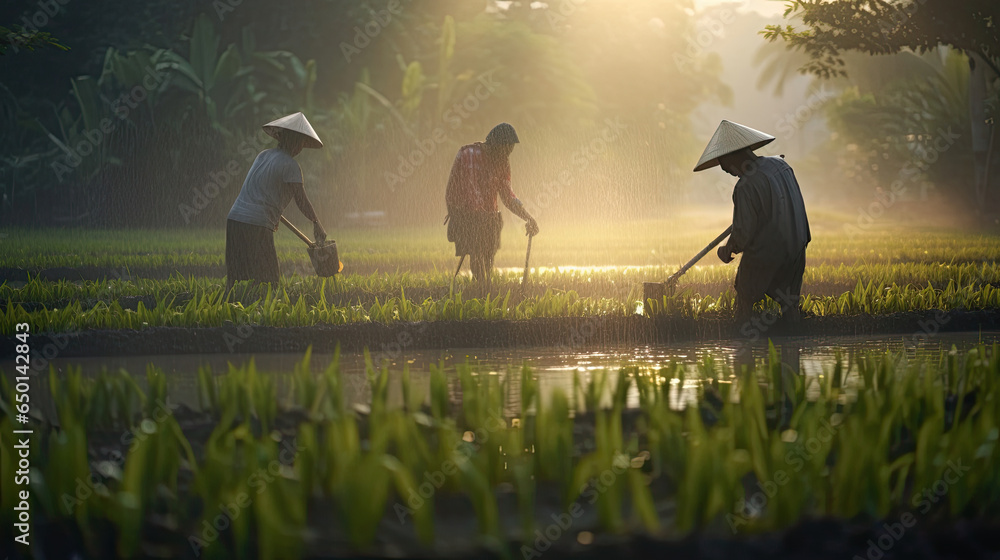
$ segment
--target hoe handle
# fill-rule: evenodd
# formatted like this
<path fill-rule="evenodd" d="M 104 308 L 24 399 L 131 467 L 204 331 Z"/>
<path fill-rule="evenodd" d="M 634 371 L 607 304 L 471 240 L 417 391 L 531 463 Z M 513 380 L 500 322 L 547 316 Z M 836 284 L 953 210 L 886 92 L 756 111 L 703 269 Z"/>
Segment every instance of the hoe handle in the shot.
<path fill-rule="evenodd" d="M 526 283 L 528 278 L 529 270 L 529 264 L 531 248 L 532 240 L 534 235 L 529 235 L 528 242 L 526 254 L 525 267 L 521 285 L 523 287 Z"/>
<path fill-rule="evenodd" d="M 676 282 L 677 279 L 684 274 L 707 254 L 717 246 L 727 237 L 732 233 L 732 226 L 729 226 L 725 231 L 716 238 L 708 245 L 689 261 L 677 272 L 668 279 L 668 282 Z"/>
<path fill-rule="evenodd" d="M 283 223 L 294 233 L 301 239 L 310 247 L 315 247 L 316 245 L 313 241 L 296 227 L 286 218 L 282 215 L 280 218 Z"/>

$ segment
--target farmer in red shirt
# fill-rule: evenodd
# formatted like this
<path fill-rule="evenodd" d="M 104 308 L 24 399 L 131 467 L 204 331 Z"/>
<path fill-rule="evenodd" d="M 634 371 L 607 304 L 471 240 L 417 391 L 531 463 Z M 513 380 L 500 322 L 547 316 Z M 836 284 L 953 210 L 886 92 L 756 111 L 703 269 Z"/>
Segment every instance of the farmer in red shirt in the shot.
<path fill-rule="evenodd" d="M 511 212 L 526 221 L 526 235 L 533 236 L 539 232 L 538 226 L 511 189 L 511 175 L 509 157 L 519 140 L 511 124 L 503 123 L 491 129 L 484 144 L 479 142 L 464 146 L 459 150 L 452 168 L 446 194 L 448 213 L 448 240 L 455 243 L 457 257 L 469 255 L 473 276 L 477 281 L 489 285 L 495 255 L 500 246 L 500 235 L 503 225 L 497 202 L 498 194 Z"/>

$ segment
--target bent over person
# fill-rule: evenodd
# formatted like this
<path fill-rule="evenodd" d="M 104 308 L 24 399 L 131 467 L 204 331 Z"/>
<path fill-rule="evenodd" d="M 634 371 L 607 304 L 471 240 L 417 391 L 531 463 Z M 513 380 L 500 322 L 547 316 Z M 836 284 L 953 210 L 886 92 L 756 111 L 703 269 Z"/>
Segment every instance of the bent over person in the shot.
<path fill-rule="evenodd" d="M 500 235 L 503 225 L 497 202 L 498 195 L 510 211 L 526 222 L 526 234 L 532 236 L 539 232 L 538 226 L 511 189 L 511 174 L 509 157 L 519 140 L 512 125 L 503 123 L 493 128 L 487 136 L 485 143 L 476 142 L 462 147 L 457 154 L 451 172 L 446 192 L 448 235 L 448 240 L 455 243 L 455 255 L 459 257 L 469 256 L 473 275 L 476 280 L 488 286 L 493 268 L 494 257 L 500 246 Z"/>
<path fill-rule="evenodd" d="M 263 126 L 265 132 L 278 140 L 278 146 L 261 152 L 253 162 L 239 194 L 228 215 L 226 239 L 227 294 L 236 281 L 252 280 L 258 283 L 278 283 L 280 274 L 273 236 L 278 228 L 282 212 L 291 200 L 295 201 L 298 208 L 313 223 L 316 242 L 321 244 L 326 238 L 326 234 L 304 189 L 302 170 L 294 158 L 305 148 L 323 148 L 322 143 L 304 115 L 300 112 L 276 120 Z"/>
<path fill-rule="evenodd" d="M 799 301 L 805 264 L 806 247 L 812 238 L 800 189 L 792 169 L 782 158 L 757 156 L 753 151 L 773 141 L 774 137 L 751 128 L 723 120 L 694 170 L 698 172 L 718 165 L 727 173 L 739 178 L 733 193 L 734 212 L 732 233 L 727 242 L 718 248 L 718 257 L 725 263 L 730 263 L 736 254 L 743 254 L 735 281 L 737 318 L 742 321 L 749 320 L 754 305 L 767 295 L 780 304 L 783 318 L 788 323 L 798 322 L 800 315 Z"/>

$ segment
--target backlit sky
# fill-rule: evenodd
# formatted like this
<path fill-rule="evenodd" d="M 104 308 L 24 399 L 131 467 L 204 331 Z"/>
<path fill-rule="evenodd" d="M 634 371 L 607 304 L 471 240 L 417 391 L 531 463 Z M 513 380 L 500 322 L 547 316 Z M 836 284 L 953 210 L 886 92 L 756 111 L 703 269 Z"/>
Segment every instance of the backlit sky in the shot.
<path fill-rule="evenodd" d="M 742 5 L 742 9 L 753 10 L 765 15 L 779 15 L 783 13 L 785 8 L 785 2 L 781 0 L 694 0 L 695 7 L 699 10 L 719 4 L 729 3 L 733 3 Z"/>

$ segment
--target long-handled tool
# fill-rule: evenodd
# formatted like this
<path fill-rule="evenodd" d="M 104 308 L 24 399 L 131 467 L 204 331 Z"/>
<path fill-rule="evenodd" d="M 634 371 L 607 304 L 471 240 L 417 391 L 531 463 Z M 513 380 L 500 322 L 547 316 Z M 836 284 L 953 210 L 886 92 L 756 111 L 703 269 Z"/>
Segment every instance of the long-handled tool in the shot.
<path fill-rule="evenodd" d="M 310 247 L 315 247 L 316 243 L 314 242 L 307 236 L 295 226 L 285 217 L 282 214 L 280 217 L 281 222 L 285 225 L 302 240 Z"/>
<path fill-rule="evenodd" d="M 332 277 L 339 273 L 343 270 L 343 264 L 339 259 L 337 247 L 335 241 L 329 240 L 322 244 L 317 243 L 313 241 L 296 227 L 286 218 L 282 215 L 279 220 L 308 245 L 307 251 L 315 271 L 319 277 Z"/>
<path fill-rule="evenodd" d="M 452 288 L 454 284 L 454 283 L 457 278 L 458 273 L 459 273 L 464 262 L 465 258 L 466 255 L 462 255 L 459 262 L 452 280 Z"/>
<path fill-rule="evenodd" d="M 529 271 L 529 264 L 531 248 L 532 240 L 534 235 L 529 235 L 526 255 L 524 272 L 521 285 L 522 291 L 526 285 L 528 279 Z"/>
<path fill-rule="evenodd" d="M 717 237 L 708 245 L 683 266 L 677 272 L 670 276 L 665 283 L 674 287 L 681 276 L 687 272 L 691 268 L 707 254 L 715 248 L 732 233 L 732 226 L 729 226 L 726 230 Z"/>
<path fill-rule="evenodd" d="M 664 282 L 660 283 L 656 282 L 651 283 L 649 282 L 644 283 L 644 303 L 651 299 L 658 300 L 667 295 L 673 295 L 679 278 L 684 274 L 732 233 L 732 226 L 729 226 L 725 231 L 718 236 L 708 245 L 697 254 Z"/>

